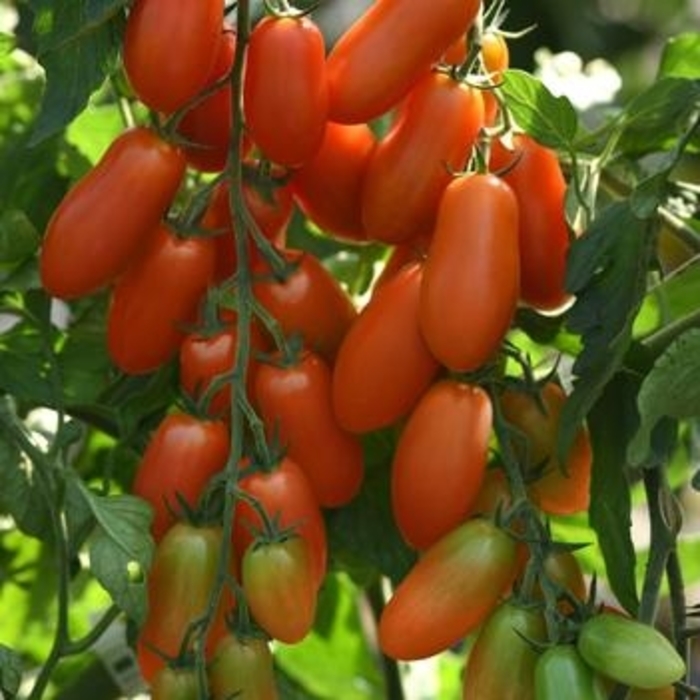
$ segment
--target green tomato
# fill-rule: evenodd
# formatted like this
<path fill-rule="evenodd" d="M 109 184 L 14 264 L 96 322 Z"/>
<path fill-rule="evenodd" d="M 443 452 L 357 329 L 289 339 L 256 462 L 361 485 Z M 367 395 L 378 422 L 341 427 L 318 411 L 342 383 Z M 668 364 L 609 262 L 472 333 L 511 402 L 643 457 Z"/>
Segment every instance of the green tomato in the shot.
<path fill-rule="evenodd" d="M 567 700 L 603 700 L 607 697 L 594 671 L 582 658 L 574 645 L 568 644 L 552 646 L 542 654 L 537 662 L 535 669 L 535 700 L 560 700 L 563 687 L 567 690 Z"/>

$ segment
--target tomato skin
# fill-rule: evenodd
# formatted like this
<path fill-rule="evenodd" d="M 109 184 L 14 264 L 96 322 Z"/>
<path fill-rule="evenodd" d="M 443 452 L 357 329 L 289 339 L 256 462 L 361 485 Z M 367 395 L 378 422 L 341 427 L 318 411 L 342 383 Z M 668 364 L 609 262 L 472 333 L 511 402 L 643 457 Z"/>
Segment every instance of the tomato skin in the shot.
<path fill-rule="evenodd" d="M 292 644 L 301 641 L 310 631 L 314 622 L 317 598 L 317 590 L 312 563 L 307 542 L 302 537 L 293 537 L 287 540 L 252 544 L 245 552 L 242 565 L 242 586 L 251 614 L 259 625 L 273 638 L 285 643 Z"/>
<path fill-rule="evenodd" d="M 65 196 L 48 223 L 41 251 L 40 264 L 41 283 L 50 295 L 65 299 L 74 299 L 94 293 L 114 281 L 149 239 L 175 196 L 185 171 L 185 160 L 180 150 L 162 140 L 149 128 L 137 127 L 124 132 L 114 140 L 100 160 Z"/>
<path fill-rule="evenodd" d="M 173 413 L 165 416 L 150 438 L 142 458 L 137 467 L 132 487 L 132 493 L 146 500 L 153 507 L 154 515 L 151 531 L 155 540 L 160 541 L 168 530 L 177 521 L 172 511 L 178 512 L 180 508 L 177 493 L 194 508 L 210 479 L 225 467 L 229 449 L 229 434 L 226 425 L 222 421 L 204 420 L 185 413 Z"/>
<path fill-rule="evenodd" d="M 212 238 L 199 238 L 179 239 L 166 225 L 161 225 L 147 248 L 136 258 L 113 288 L 107 317 L 107 346 L 110 358 L 123 371 L 130 374 L 148 373 L 160 367 L 176 354 L 185 335 L 183 325 L 195 321 L 198 305 L 213 277 L 215 261 L 215 247 Z"/>
<path fill-rule="evenodd" d="M 586 602 L 588 595 L 588 591 L 582 570 L 574 553 L 568 549 L 549 553 L 544 562 L 544 570 L 549 579 L 562 587 L 575 599 L 581 602 Z M 562 601 L 561 605 L 567 610 L 571 610 L 571 605 L 567 602 Z"/>
<path fill-rule="evenodd" d="M 561 697 L 562 689 L 566 687 L 567 697 L 571 700 L 605 700 L 608 696 L 604 691 L 593 671 L 580 656 L 574 645 L 570 644 L 563 644 L 550 647 L 540 655 L 535 668 L 535 700 L 557 700 Z"/>
<path fill-rule="evenodd" d="M 585 661 L 596 671 L 619 683 L 643 689 L 652 689 L 661 688 L 679 680 L 685 675 L 687 665 L 666 637 L 653 627 L 622 615 L 602 612 L 587 620 L 581 627 L 577 641 L 577 650 Z"/>
<path fill-rule="evenodd" d="M 538 507 L 549 514 L 567 515 L 588 509 L 592 453 L 589 435 L 585 427 L 580 428 L 564 465 L 556 458 L 556 447 L 560 416 L 567 397 L 564 391 L 556 382 L 548 382 L 542 388 L 540 394 L 546 413 L 542 412 L 535 397 L 520 391 L 504 390 L 500 400 L 504 418 L 528 438 L 528 446 L 515 444 L 522 457 L 526 454 L 525 475 L 535 476 L 542 470 L 541 476 L 528 482 L 528 494 Z"/>
<path fill-rule="evenodd" d="M 319 505 L 306 474 L 291 458 L 284 456 L 270 472 L 255 472 L 243 477 L 238 484 L 240 490 L 257 499 L 270 517 L 276 517 L 281 528 L 295 527 L 296 533 L 307 541 L 312 561 L 315 581 L 319 587 L 325 575 L 327 563 L 327 538 L 325 522 Z M 241 499 L 236 504 L 233 533 L 233 545 L 237 556 L 241 558 L 254 539 L 254 532 L 261 529 L 263 524 L 259 515 L 249 503 Z"/>
<path fill-rule="evenodd" d="M 215 61 L 223 20 L 224 0 L 184 0 L 175 8 L 169 0 L 137 0 L 132 5 L 127 21 L 124 38 L 123 55 L 124 66 L 128 80 L 137 97 L 151 109 L 165 113 L 172 113 L 194 97 L 203 87 Z"/>
<path fill-rule="evenodd" d="M 377 0 L 342 35 L 330 52 L 327 63 L 330 99 L 329 119 L 343 123 L 357 123 L 366 122 L 382 114 L 399 102 L 421 75 L 428 72 L 447 47 L 472 25 L 481 3 L 477 0 L 440 0 L 430 3 L 419 0 Z"/>
<path fill-rule="evenodd" d="M 277 320 L 283 332 L 287 335 L 299 334 L 307 347 L 321 355 L 329 364 L 333 364 L 338 348 L 357 315 L 356 310 L 349 296 L 332 275 L 314 255 L 302 250 L 284 248 L 279 251 L 289 264 L 294 265 L 294 269 L 284 281 L 261 279 L 253 284 L 253 290 L 257 299 Z M 266 273 L 266 267 L 263 262 L 257 269 L 261 274 Z"/>
<path fill-rule="evenodd" d="M 420 329 L 432 353 L 448 368 L 458 371 L 471 371 L 479 368 L 494 357 L 507 333 L 517 305 L 519 287 L 518 228 L 518 209 L 515 197 L 510 187 L 493 174 L 474 174 L 455 178 L 448 186 L 441 199 L 436 225 L 426 261 L 420 296 L 419 315 Z"/>
<path fill-rule="evenodd" d="M 346 504 L 358 493 L 364 476 L 364 458 L 362 444 L 356 436 L 342 429 L 336 421 L 332 406 L 332 372 L 321 357 L 310 351 L 304 351 L 298 359 L 290 364 L 272 363 L 261 364 L 257 373 L 254 391 L 257 405 L 270 439 L 276 438 L 285 447 L 287 454 L 305 471 L 320 506 L 332 508 Z"/>
<path fill-rule="evenodd" d="M 325 40 L 317 25 L 308 17 L 280 17 L 266 16 L 254 27 L 249 40 L 243 90 L 243 107 L 246 123 L 253 141 L 271 161 L 290 167 L 299 166 L 311 158 L 321 145 L 328 113 L 328 91 L 325 56 Z"/>
<path fill-rule="evenodd" d="M 212 700 L 228 700 L 235 697 L 245 700 L 276 700 L 278 696 L 274 678 L 273 659 L 267 641 L 261 638 L 250 638 L 240 639 L 232 634 L 228 634 L 219 642 L 207 671 Z"/>
<path fill-rule="evenodd" d="M 430 384 L 441 366 L 429 351 L 418 329 L 418 298 L 422 275 L 422 266 L 416 262 L 403 268 L 377 290 L 350 328 L 339 349 L 333 372 L 333 403 L 335 415 L 342 427 L 351 432 L 364 433 L 390 425 L 407 414 Z"/>
<path fill-rule="evenodd" d="M 290 184 L 296 201 L 303 212 L 322 230 L 336 237 L 353 241 L 365 241 L 366 237 L 360 214 L 360 202 L 363 178 L 372 152 L 376 144 L 376 139 L 370 127 L 366 124 L 345 125 L 328 121 L 321 145 L 313 157 L 292 173 Z"/>
<path fill-rule="evenodd" d="M 372 153 L 363 182 L 361 206 L 363 224 L 369 238 L 392 244 L 405 241 L 433 228 L 440 198 L 453 176 L 450 172 L 463 169 L 484 120 L 483 100 L 479 90 L 453 80 L 449 75 L 441 72 L 430 72 L 421 78 L 412 88 L 399 110 L 394 124 Z"/>
<path fill-rule="evenodd" d="M 396 589 L 383 611 L 379 623 L 379 644 L 384 653 L 396 659 L 409 661 L 428 657 L 447 649 L 476 628 L 486 619 L 515 578 L 517 569 L 515 541 L 488 519 L 477 518 L 465 522 L 428 548 Z"/>
<path fill-rule="evenodd" d="M 537 652 L 525 639 L 537 642 L 546 642 L 546 625 L 541 611 L 533 608 L 524 608 L 509 601 L 500 605 L 488 618 L 479 632 L 469 655 L 463 679 L 463 700 L 534 700 L 534 678 Z"/>
<path fill-rule="evenodd" d="M 492 409 L 489 397 L 480 387 L 453 380 L 442 380 L 432 385 L 416 404 L 399 437 L 392 465 L 391 490 L 393 512 L 398 526 L 405 540 L 417 549 L 425 549 L 460 524 L 469 512 L 483 482 L 488 454 L 488 444 L 492 421 Z"/>
<path fill-rule="evenodd" d="M 570 242 L 570 236 L 565 214 L 565 200 L 567 185 L 555 152 L 542 146 L 527 135 L 519 134 L 514 136 L 514 151 L 509 151 L 498 141 L 493 142 L 491 168 L 497 170 L 511 168 L 503 173 L 502 177 L 512 188 L 517 199 L 520 213 L 519 226 L 521 281 L 520 296 L 523 302 L 539 310 L 552 311 L 560 308 L 570 300 L 565 288 L 566 261 Z"/>
<path fill-rule="evenodd" d="M 199 696 L 199 688 L 197 676 L 194 669 L 176 669 L 165 667 L 156 673 L 151 684 L 150 691 L 151 700 L 198 700 Z"/>

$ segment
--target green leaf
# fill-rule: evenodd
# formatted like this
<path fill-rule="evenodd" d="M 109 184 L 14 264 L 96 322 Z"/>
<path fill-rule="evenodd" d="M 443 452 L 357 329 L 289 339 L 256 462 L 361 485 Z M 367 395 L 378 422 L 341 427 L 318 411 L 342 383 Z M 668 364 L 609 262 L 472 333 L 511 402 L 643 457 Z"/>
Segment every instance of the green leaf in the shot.
<path fill-rule="evenodd" d="M 18 263 L 34 253 L 40 244 L 40 236 L 26 214 L 22 211 L 14 209 L 9 209 L 0 213 L 0 263 Z"/>
<path fill-rule="evenodd" d="M 22 677 L 22 660 L 20 656 L 17 652 L 3 644 L 0 647 L 0 685 L 1 695 L 8 700 L 12 700 L 18 695 Z"/>
<path fill-rule="evenodd" d="M 683 77 L 693 79 L 698 79 L 698 65 L 700 65 L 700 33 L 683 33 L 669 39 L 665 46 L 660 60 L 659 75 L 667 77 Z"/>
<path fill-rule="evenodd" d="M 631 498 L 625 463 L 626 438 L 634 428 L 636 417 L 634 409 L 634 396 L 637 388 L 627 376 L 620 374 L 608 385 L 600 398 L 589 413 L 588 420 L 594 458 L 592 473 L 589 518 L 590 525 L 595 530 L 606 565 L 607 578 L 613 591 L 625 609 L 635 615 L 639 604 L 635 576 L 636 556 L 631 534 Z"/>
<path fill-rule="evenodd" d="M 573 142 L 578 130 L 578 120 L 575 109 L 566 97 L 553 95 L 540 80 L 521 70 L 509 70 L 505 72 L 502 89 L 507 105 L 519 126 L 540 143 L 551 148 L 571 151 Z"/>
<path fill-rule="evenodd" d="M 687 331 L 678 337 L 657 360 L 652 369 L 643 381 L 638 398 L 638 405 L 641 422 L 635 435 L 629 446 L 627 456 L 632 465 L 642 465 L 647 459 L 651 450 L 652 433 L 662 418 L 668 417 L 680 420 L 700 416 L 700 383 L 696 380 L 700 373 L 700 329 L 695 328 Z"/>
<path fill-rule="evenodd" d="M 153 512 L 144 501 L 128 494 L 121 495 L 101 496 L 88 489 L 82 482 L 78 481 L 83 497 L 89 506 L 97 522 L 97 528 L 91 539 L 89 548 L 90 568 L 97 579 L 127 616 L 139 624 L 145 619 L 147 610 L 146 573 L 150 569 L 154 544 L 149 532 Z"/>

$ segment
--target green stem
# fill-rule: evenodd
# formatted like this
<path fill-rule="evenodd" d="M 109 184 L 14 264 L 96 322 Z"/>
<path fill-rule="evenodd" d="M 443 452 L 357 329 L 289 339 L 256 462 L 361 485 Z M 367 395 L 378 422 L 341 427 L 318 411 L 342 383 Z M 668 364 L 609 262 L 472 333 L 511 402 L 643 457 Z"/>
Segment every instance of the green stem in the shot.
<path fill-rule="evenodd" d="M 669 555 L 666 566 L 666 575 L 669 587 L 669 595 L 671 614 L 671 624 L 672 634 L 677 651 L 685 660 L 688 667 L 690 661 L 688 640 L 685 634 L 687 620 L 686 615 L 686 598 L 683 574 L 677 550 L 674 548 Z"/>

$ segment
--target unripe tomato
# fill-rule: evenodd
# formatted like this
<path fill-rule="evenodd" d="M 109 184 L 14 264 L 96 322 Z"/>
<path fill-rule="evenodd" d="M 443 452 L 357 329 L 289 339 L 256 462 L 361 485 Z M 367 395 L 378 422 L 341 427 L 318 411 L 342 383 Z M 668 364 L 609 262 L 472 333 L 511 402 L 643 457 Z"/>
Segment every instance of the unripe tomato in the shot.
<path fill-rule="evenodd" d="M 199 303 L 213 278 L 215 261 L 215 248 L 213 240 L 205 237 L 180 239 L 166 225 L 161 225 L 147 248 L 132 263 L 116 284 L 112 292 L 107 321 L 107 345 L 110 358 L 124 373 L 139 374 L 154 371 L 174 356 L 185 336 L 184 326 L 195 320 Z"/>
<path fill-rule="evenodd" d="M 488 443 L 491 429 L 492 411 L 489 397 L 481 388 L 454 380 L 443 380 L 432 385 L 414 407 L 399 437 L 392 464 L 391 491 L 393 512 L 400 531 L 406 541 L 417 549 L 425 549 L 460 524 L 469 512 L 483 482 L 488 452 Z"/>
<path fill-rule="evenodd" d="M 431 352 L 447 367 L 456 371 L 474 371 L 495 357 L 508 330 L 516 308 L 519 290 L 518 227 L 518 207 L 513 191 L 493 174 L 473 174 L 455 178 L 446 189 L 441 200 L 436 225 L 426 261 L 420 293 L 419 315 L 420 329 Z"/>
<path fill-rule="evenodd" d="M 438 372 L 439 364 L 428 349 L 418 329 L 418 299 L 422 275 L 421 264 L 413 264 L 403 268 L 377 290 L 350 328 L 338 351 L 333 374 L 333 404 L 335 414 L 341 426 L 352 432 L 363 433 L 388 426 L 408 414 Z"/>
<path fill-rule="evenodd" d="M 517 199 L 519 211 L 519 242 L 521 277 L 520 294 L 521 300 L 537 309 L 551 311 L 560 308 L 570 299 L 565 289 L 566 260 L 569 248 L 570 236 L 565 214 L 565 198 L 567 186 L 556 153 L 540 145 L 529 136 L 523 134 L 514 136 L 514 151 L 507 151 L 500 141 L 494 141 L 492 151 L 491 168 L 498 171 L 503 170 L 502 178 L 510 185 Z"/>
<path fill-rule="evenodd" d="M 489 615 L 515 579 L 517 568 L 515 541 L 488 519 L 477 518 L 466 522 L 455 529 L 427 549 L 397 588 L 381 614 L 379 625 L 379 644 L 384 653 L 398 660 L 414 660 L 428 657 L 446 650 L 478 627 Z"/>
<path fill-rule="evenodd" d="M 199 685 L 197 675 L 195 670 L 191 668 L 185 668 L 179 669 L 166 667 L 157 672 L 151 684 L 150 691 L 150 696 L 151 700 L 198 700 L 199 696 Z"/>
<path fill-rule="evenodd" d="M 588 592 L 582 569 L 574 553 L 569 550 L 552 551 L 544 560 L 544 573 L 555 583 L 560 586 L 573 598 L 581 602 L 585 602 L 588 596 Z M 562 601 L 561 605 L 566 610 L 571 610 L 571 605 Z"/>
<path fill-rule="evenodd" d="M 447 74 L 438 71 L 426 74 L 412 88 L 398 112 L 396 120 L 388 133 L 377 145 L 370 158 L 363 183 L 361 204 L 364 227 L 368 238 L 390 243 L 404 242 L 433 227 L 441 195 L 452 178 L 452 172 L 462 170 L 468 159 L 477 135 L 484 122 L 483 101 L 480 91 L 454 80 Z"/>
<path fill-rule="evenodd" d="M 604 700 L 609 696 L 604 691 L 599 679 L 595 675 L 593 671 L 580 656 L 574 645 L 570 644 L 563 644 L 550 647 L 540 655 L 535 668 L 535 700 L 559 700 L 562 695 L 562 689 L 566 689 L 567 699 L 572 700 Z"/>
<path fill-rule="evenodd" d="M 510 61 L 510 54 L 507 41 L 503 34 L 496 30 L 491 29 L 485 31 L 481 38 L 481 54 L 484 67 L 496 84 L 502 79 L 503 72 L 508 69 Z"/>
<path fill-rule="evenodd" d="M 124 38 L 123 57 L 127 77 L 137 97 L 151 109 L 166 113 L 172 113 L 193 98 L 204 86 L 216 59 L 223 22 L 224 0 L 180 0 L 176 7 L 170 0 L 137 0 L 132 5 L 127 21 Z"/>
<path fill-rule="evenodd" d="M 310 17 L 280 17 L 266 16 L 253 28 L 248 47 L 243 92 L 243 106 L 246 123 L 252 140 L 271 161 L 290 167 L 298 166 L 312 158 L 321 145 L 327 119 L 328 99 L 324 36 Z"/>
<path fill-rule="evenodd" d="M 360 201 L 363 178 L 372 152 L 376 144 L 376 139 L 370 127 L 366 124 L 346 125 L 329 122 L 326 127 L 322 144 L 314 156 L 292 174 L 290 184 L 296 201 L 303 212 L 321 229 L 328 234 L 353 241 L 361 241 L 366 239 L 360 212 Z"/>
<path fill-rule="evenodd" d="M 468 29 L 474 21 L 480 6 L 479 0 L 437 0 L 429 3 L 424 0 L 379 0 L 372 4 L 338 40 L 328 56 L 328 72 L 330 99 L 329 119 L 343 123 L 357 123 L 366 122 L 382 114 L 398 103 L 423 74 L 427 73 L 448 46 Z"/>
<path fill-rule="evenodd" d="M 294 361 L 284 364 L 278 357 L 260 365 L 256 376 L 254 392 L 256 401 L 269 438 L 278 440 L 285 448 L 287 453 L 305 472 L 319 504 L 324 507 L 338 507 L 350 501 L 359 491 L 364 473 L 364 461 L 362 445 L 358 437 L 342 429 L 335 418 L 332 405 L 332 372 L 321 357 L 310 351 L 305 351 Z"/>
<path fill-rule="evenodd" d="M 48 223 L 41 251 L 40 262 L 41 283 L 49 294 L 66 299 L 78 298 L 97 291 L 114 281 L 154 234 L 159 222 L 172 202 L 185 172 L 185 162 L 180 150 L 162 140 L 149 128 L 137 127 L 123 133 L 116 138 L 97 164 L 65 196 Z"/>

